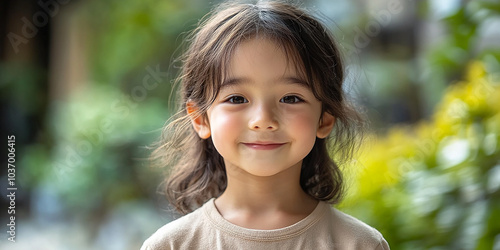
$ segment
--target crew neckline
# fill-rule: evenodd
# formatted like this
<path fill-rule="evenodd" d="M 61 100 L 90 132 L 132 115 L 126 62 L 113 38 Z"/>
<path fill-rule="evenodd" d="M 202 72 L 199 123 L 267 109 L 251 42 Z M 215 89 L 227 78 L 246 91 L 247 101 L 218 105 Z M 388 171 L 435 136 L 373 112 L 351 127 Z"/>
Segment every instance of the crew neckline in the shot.
<path fill-rule="evenodd" d="M 320 220 L 325 212 L 329 209 L 329 205 L 323 201 L 319 201 L 315 209 L 307 216 L 301 220 L 289 226 L 277 229 L 266 230 L 245 228 L 234 224 L 228 221 L 220 214 L 215 205 L 215 198 L 211 198 L 202 208 L 205 216 L 213 226 L 222 231 L 235 237 L 236 237 L 248 240 L 259 241 L 273 241 L 282 240 L 298 236 L 310 228 Z"/>

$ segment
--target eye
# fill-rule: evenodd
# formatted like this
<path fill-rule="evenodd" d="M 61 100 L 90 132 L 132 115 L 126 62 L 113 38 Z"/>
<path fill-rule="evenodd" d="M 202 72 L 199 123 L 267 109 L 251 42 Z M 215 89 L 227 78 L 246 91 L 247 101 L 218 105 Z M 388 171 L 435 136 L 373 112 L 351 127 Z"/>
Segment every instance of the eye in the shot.
<path fill-rule="evenodd" d="M 286 96 L 280 99 L 280 102 L 285 103 L 291 104 L 303 102 L 304 100 L 301 98 L 297 96 L 293 95 L 288 95 L 290 96 Z"/>
<path fill-rule="evenodd" d="M 247 103 L 248 101 L 247 99 L 241 96 L 232 96 L 225 101 L 233 104 L 238 104 Z"/>

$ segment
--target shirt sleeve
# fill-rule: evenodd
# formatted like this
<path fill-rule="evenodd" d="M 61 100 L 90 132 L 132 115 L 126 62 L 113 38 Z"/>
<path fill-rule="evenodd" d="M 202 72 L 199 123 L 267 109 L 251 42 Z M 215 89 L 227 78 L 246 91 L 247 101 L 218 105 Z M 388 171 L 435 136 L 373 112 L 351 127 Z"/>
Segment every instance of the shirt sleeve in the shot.
<path fill-rule="evenodd" d="M 379 245 L 374 249 L 378 250 L 390 250 L 390 248 L 386 240 L 382 237 L 380 240 L 380 241 Z"/>
<path fill-rule="evenodd" d="M 147 240 L 146 240 L 141 247 L 140 250 L 152 250 L 154 249 L 150 247 Z"/>

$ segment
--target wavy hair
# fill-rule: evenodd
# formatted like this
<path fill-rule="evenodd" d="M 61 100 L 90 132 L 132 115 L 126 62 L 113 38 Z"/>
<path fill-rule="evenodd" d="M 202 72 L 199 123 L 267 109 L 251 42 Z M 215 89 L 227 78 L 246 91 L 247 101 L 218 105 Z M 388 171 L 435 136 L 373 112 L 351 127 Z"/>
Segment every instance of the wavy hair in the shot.
<path fill-rule="evenodd" d="M 197 115 L 206 116 L 206 112 L 215 99 L 226 73 L 224 71 L 235 49 L 241 42 L 258 36 L 262 36 L 272 40 L 283 47 L 286 54 L 304 74 L 315 97 L 321 101 L 323 111 L 331 114 L 337 119 L 332 133 L 325 139 L 317 138 L 312 150 L 303 160 L 300 179 L 301 188 L 313 198 L 331 203 L 337 203 L 343 196 L 343 178 L 339 166 L 349 160 L 360 142 L 363 120 L 353 107 L 346 99 L 342 87 L 344 79 L 344 70 L 340 52 L 333 37 L 326 27 L 304 10 L 292 4 L 275 1 L 259 1 L 255 3 L 222 3 L 211 11 L 187 37 L 188 47 L 180 59 L 182 63 L 181 72 L 177 80 L 180 103 L 178 112 L 172 117 L 164 128 L 160 139 L 157 143 L 151 157 L 154 163 L 162 167 L 168 167 L 169 172 L 163 186 L 167 199 L 180 212 L 184 214 L 189 213 L 211 198 L 220 196 L 227 186 L 227 178 L 223 158 L 216 150 L 210 138 L 202 140 L 192 127 L 186 108 L 186 102 L 191 101 L 199 108 Z M 335 156 L 335 162 L 330 156 Z"/>

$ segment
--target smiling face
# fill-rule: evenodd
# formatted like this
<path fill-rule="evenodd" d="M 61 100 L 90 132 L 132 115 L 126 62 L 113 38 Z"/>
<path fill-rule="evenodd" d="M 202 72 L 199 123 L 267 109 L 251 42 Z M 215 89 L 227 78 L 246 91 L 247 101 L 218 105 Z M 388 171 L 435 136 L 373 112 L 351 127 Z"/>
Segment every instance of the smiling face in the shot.
<path fill-rule="evenodd" d="M 301 167 L 302 161 L 313 148 L 316 137 L 323 138 L 329 134 L 333 126 L 334 119 L 330 114 L 321 114 L 321 102 L 317 100 L 293 64 L 293 60 L 288 60 L 285 53 L 277 44 L 270 40 L 261 38 L 244 41 L 236 47 L 229 64 L 228 73 L 214 102 L 207 112 L 208 121 L 200 117 L 193 119 L 193 124 L 200 137 L 205 138 L 211 137 L 216 149 L 223 156 L 227 171 L 240 170 L 255 176 L 272 176 L 290 168 Z"/>

